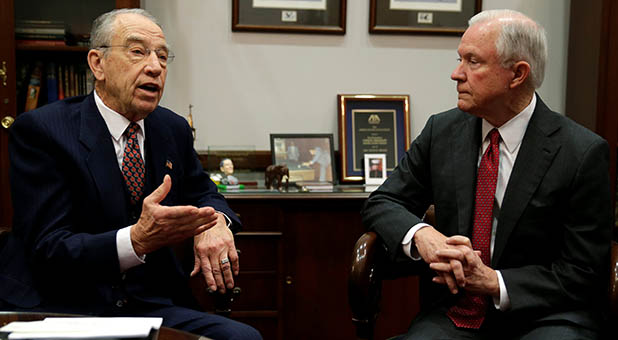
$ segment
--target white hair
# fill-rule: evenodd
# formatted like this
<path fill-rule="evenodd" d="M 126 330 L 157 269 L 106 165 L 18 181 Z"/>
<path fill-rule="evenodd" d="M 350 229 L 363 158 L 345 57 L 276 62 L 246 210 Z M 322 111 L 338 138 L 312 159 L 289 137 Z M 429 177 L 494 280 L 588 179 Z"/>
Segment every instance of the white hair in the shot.
<path fill-rule="evenodd" d="M 91 31 L 90 40 L 90 48 L 92 49 L 111 45 L 111 40 L 113 36 L 114 30 L 113 24 L 117 16 L 123 14 L 137 14 L 146 18 L 161 27 L 156 18 L 145 10 L 140 8 L 123 8 L 121 9 L 116 9 L 101 15 L 94 20 Z"/>
<path fill-rule="evenodd" d="M 514 20 L 500 20 L 501 31 L 495 43 L 496 50 L 503 67 L 511 67 L 515 62 L 523 60 L 527 62 L 530 66 L 530 84 L 536 89 L 541 86 L 544 78 L 546 61 L 547 61 L 547 40 L 545 30 L 541 25 L 519 12 L 512 10 L 503 9 L 499 10 L 489 10 L 478 13 L 469 20 L 470 27 L 476 24 L 496 19 L 506 18 Z"/>

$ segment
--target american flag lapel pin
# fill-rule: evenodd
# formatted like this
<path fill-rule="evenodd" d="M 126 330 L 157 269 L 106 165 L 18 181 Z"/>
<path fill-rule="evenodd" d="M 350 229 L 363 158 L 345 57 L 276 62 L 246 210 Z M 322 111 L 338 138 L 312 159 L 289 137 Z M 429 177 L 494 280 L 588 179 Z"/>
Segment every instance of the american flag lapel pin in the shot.
<path fill-rule="evenodd" d="M 171 170 L 173 169 L 173 165 L 171 161 L 170 160 L 166 160 L 165 167 L 169 168 Z"/>

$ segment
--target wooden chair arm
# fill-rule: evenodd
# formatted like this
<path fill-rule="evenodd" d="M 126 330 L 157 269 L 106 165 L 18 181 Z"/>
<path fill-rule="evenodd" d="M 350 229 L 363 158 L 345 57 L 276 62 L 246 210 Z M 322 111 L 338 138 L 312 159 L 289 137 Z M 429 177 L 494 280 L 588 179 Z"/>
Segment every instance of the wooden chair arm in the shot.
<path fill-rule="evenodd" d="M 384 251 L 380 251 L 380 242 L 375 232 L 365 232 L 357 241 L 354 247 L 352 262 L 348 285 L 348 291 L 349 303 L 352 313 L 352 320 L 355 325 L 358 339 L 372 339 L 374 330 L 375 323 L 379 309 L 379 302 L 381 295 L 381 283 L 382 281 L 377 268 L 377 263 L 381 262 Z"/>

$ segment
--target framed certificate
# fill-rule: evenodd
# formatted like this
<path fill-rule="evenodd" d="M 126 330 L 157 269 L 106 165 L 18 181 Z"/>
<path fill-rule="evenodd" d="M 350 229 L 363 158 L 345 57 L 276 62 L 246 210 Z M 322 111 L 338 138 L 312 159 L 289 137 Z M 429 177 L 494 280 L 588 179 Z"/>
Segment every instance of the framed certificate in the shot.
<path fill-rule="evenodd" d="M 232 31 L 280 32 L 291 33 L 345 34 L 346 24 L 346 0 L 232 0 Z"/>
<path fill-rule="evenodd" d="M 338 108 L 339 116 L 338 120 L 341 164 L 341 174 L 340 181 L 345 182 L 359 182 L 364 180 L 364 154 L 386 154 L 386 170 L 389 175 L 410 145 L 409 95 L 345 95 L 339 94 L 338 99 Z"/>
<path fill-rule="evenodd" d="M 461 35 L 468 26 L 468 20 L 481 10 L 481 0 L 370 0 L 370 10 L 369 33 L 418 34 L 432 34 Z"/>

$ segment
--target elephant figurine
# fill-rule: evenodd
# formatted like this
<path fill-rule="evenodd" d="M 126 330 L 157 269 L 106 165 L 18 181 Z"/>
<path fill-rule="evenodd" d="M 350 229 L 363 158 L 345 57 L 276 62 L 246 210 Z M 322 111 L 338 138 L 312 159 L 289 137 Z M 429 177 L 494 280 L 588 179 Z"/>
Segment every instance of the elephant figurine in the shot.
<path fill-rule="evenodd" d="M 283 177 L 286 176 L 285 188 L 286 192 L 288 190 L 289 178 L 289 171 L 288 167 L 284 164 L 285 165 L 270 165 L 266 168 L 265 175 L 265 187 L 268 189 L 275 188 L 281 192 L 283 181 Z"/>

